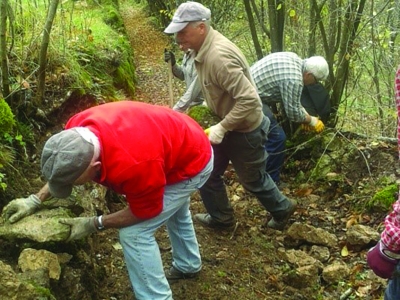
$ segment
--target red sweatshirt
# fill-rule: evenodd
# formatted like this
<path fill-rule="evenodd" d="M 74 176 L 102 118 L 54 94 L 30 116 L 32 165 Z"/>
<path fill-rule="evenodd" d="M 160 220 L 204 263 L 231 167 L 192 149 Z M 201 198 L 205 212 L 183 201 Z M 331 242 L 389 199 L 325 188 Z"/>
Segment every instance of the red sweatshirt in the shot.
<path fill-rule="evenodd" d="M 65 129 L 79 126 L 88 127 L 98 138 L 100 142 L 100 160 L 102 164 L 100 177 L 94 180 L 118 193 L 125 195 L 132 213 L 138 218 L 145 219 L 155 217 L 162 211 L 164 190 L 165 186 L 177 183 L 195 176 L 204 168 L 211 158 L 211 148 L 210 143 L 202 128 L 190 117 L 165 107 L 130 101 L 119 101 L 105 104 L 90 108 L 75 115 L 67 122 Z"/>

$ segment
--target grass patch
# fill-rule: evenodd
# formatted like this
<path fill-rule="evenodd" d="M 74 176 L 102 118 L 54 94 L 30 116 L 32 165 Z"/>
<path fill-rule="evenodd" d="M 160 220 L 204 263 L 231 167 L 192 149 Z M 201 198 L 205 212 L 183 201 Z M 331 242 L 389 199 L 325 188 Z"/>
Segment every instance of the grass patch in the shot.
<path fill-rule="evenodd" d="M 46 86 L 51 86 L 52 94 L 47 93 L 46 96 L 61 100 L 67 98 L 72 91 L 81 95 L 90 94 L 98 98 L 106 98 L 111 100 L 121 98 L 121 89 L 126 96 L 133 97 L 135 90 L 135 68 L 133 62 L 133 52 L 129 41 L 126 36 L 123 21 L 118 10 L 117 1 L 102 1 L 101 6 L 94 1 L 68 1 L 59 4 L 50 37 L 50 43 L 47 54 L 48 62 L 46 69 Z M 22 65 L 26 68 L 22 72 L 21 68 L 15 67 L 11 73 L 14 82 L 13 91 L 18 90 L 22 81 L 31 82 L 35 80 L 39 51 L 42 42 L 41 35 L 47 11 L 47 6 L 45 2 L 22 1 L 22 7 L 15 16 L 17 27 L 24 33 L 15 37 L 14 66 Z M 26 74 L 31 74 L 31 78 L 27 78 Z"/>

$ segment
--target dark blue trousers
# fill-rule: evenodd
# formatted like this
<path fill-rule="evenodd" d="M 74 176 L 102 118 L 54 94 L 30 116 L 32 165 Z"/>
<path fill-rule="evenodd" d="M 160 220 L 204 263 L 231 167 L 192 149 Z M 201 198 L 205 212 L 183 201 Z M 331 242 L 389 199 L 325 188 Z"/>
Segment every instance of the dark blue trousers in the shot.
<path fill-rule="evenodd" d="M 286 135 L 283 129 L 279 124 L 276 119 L 271 110 L 267 104 L 263 104 L 263 110 L 264 114 L 270 121 L 270 125 L 266 143 L 265 148 L 269 156 L 267 160 L 266 171 L 268 173 L 275 183 L 279 183 L 280 179 L 280 172 L 284 162 L 285 156 L 285 151 Z"/>

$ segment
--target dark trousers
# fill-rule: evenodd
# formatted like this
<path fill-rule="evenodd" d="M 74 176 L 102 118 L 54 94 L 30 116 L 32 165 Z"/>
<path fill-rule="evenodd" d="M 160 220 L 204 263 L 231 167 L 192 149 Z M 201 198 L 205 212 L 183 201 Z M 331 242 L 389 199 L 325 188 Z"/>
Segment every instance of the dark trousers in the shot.
<path fill-rule="evenodd" d="M 265 145 L 265 149 L 269 156 L 267 160 L 266 171 L 271 177 L 274 182 L 277 183 L 280 181 L 280 172 L 284 162 L 285 156 L 285 151 L 286 135 L 282 127 L 280 126 L 270 108 L 265 104 L 263 104 L 263 112 L 266 117 L 270 120 L 270 125 L 268 133 L 267 140 Z"/>
<path fill-rule="evenodd" d="M 227 195 L 223 177 L 225 171 L 230 161 L 231 161 L 240 182 L 246 190 L 254 194 L 263 206 L 274 216 L 287 209 L 290 205 L 289 200 L 281 193 L 272 179 L 265 169 L 268 155 L 264 147 L 267 137 L 269 125 L 269 120 L 265 117 L 260 126 L 251 132 L 245 133 L 231 131 L 226 134 L 221 144 L 213 145 L 214 153 L 214 168 L 209 179 L 206 183 L 200 190 L 203 202 L 209 214 L 218 222 L 227 223 L 233 220 L 233 210 Z"/>

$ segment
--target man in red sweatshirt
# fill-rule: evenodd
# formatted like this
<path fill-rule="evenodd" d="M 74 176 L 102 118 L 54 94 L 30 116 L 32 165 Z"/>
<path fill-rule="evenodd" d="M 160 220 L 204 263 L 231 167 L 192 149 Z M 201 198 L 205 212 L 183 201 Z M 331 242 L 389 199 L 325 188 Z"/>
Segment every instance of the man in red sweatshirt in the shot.
<path fill-rule="evenodd" d="M 110 228 L 118 228 L 120 240 L 124 252 L 125 260 L 136 299 L 172 299 L 172 293 L 167 280 L 190 278 L 195 277 L 201 269 L 201 258 L 189 208 L 190 195 L 204 184 L 212 171 L 213 155 L 210 143 L 202 128 L 189 117 L 165 107 L 130 101 L 120 101 L 93 107 L 74 115 L 67 123 L 64 131 L 54 135 L 45 143 L 41 158 L 41 168 L 47 183 L 39 192 L 28 197 L 13 200 L 3 210 L 4 217 L 12 223 L 32 213 L 40 207 L 41 203 L 50 197 L 65 198 L 71 194 L 73 186 L 83 184 L 92 180 L 125 196 L 128 205 L 125 209 L 106 215 L 65 219 L 60 222 L 72 227 L 68 240 L 81 239 L 94 232 Z M 160 252 L 154 236 L 155 231 L 166 223 L 172 247 L 172 267 L 164 273 Z"/>

